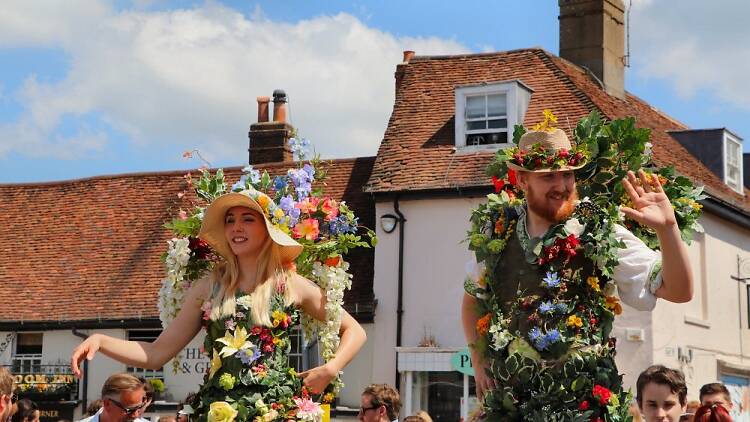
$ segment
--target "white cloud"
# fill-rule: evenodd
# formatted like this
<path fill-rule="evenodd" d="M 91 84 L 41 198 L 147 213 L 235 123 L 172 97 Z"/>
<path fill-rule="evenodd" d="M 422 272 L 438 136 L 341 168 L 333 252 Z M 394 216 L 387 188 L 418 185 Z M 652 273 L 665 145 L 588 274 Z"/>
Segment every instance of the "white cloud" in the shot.
<path fill-rule="evenodd" d="M 719 2 L 708 2 L 701 0 L 684 0 L 677 3 L 665 1 L 637 0 L 633 6 L 631 13 L 631 55 L 640 76 L 662 78 L 671 82 L 677 93 L 684 97 L 690 97 L 700 91 L 710 91 L 718 98 L 750 111 L 750 86 L 747 82 L 747 75 L 750 70 L 750 28 L 745 21 L 750 12 L 750 3 L 745 0 L 727 0 Z"/>
<path fill-rule="evenodd" d="M 30 77 L 17 95 L 26 111 L 18 121 L 0 127 L 0 156 L 12 149 L 29 155 L 30 150 L 55 152 L 67 143 L 76 154 L 100 151 L 106 142 L 100 133 L 60 139 L 56 134 L 62 118 L 94 114 L 141 146 L 173 144 L 189 149 L 199 147 L 209 159 L 243 156 L 247 148 L 247 129 L 256 117 L 256 95 L 270 95 L 275 88 L 285 89 L 290 99 L 292 123 L 315 144 L 318 151 L 328 157 L 356 156 L 376 153 L 393 104 L 394 71 L 404 49 L 416 50 L 418 54 L 451 54 L 469 51 L 456 41 L 436 38 L 400 38 L 370 27 L 351 15 L 322 16 L 290 24 L 268 20 L 257 8 L 250 19 L 233 10 L 210 2 L 194 9 L 156 12 L 132 11 L 116 12 L 104 2 L 44 3 L 20 1 L 0 9 L 0 47 L 40 46 L 64 49 L 70 60 L 70 69 L 62 81 L 46 85 Z"/>

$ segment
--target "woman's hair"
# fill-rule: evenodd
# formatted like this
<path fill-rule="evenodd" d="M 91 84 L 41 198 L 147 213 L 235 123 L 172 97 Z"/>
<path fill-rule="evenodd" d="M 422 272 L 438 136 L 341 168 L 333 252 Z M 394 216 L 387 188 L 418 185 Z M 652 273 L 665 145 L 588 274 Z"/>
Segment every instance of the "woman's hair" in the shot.
<path fill-rule="evenodd" d="M 413 416 L 409 416 L 404 419 L 403 422 L 427 422 L 422 417 L 415 415 L 411 415 Z"/>
<path fill-rule="evenodd" d="M 256 280 L 260 280 L 250 295 L 250 315 L 254 324 L 270 327 L 271 323 L 269 308 L 271 295 L 279 289 L 283 289 L 286 305 L 292 304 L 293 296 L 289 285 L 286 281 L 290 275 L 289 271 L 285 269 L 281 260 L 280 246 L 274 243 L 269 234 L 265 240 L 258 254 L 256 265 Z M 216 320 L 228 315 L 234 314 L 236 310 L 236 294 L 239 283 L 239 263 L 236 256 L 226 257 L 225 262 L 217 264 L 210 278 L 211 302 L 211 319 Z"/>
<path fill-rule="evenodd" d="M 433 422 L 433 420 L 425 410 L 418 410 L 415 415 L 419 417 L 426 422 Z"/>
<path fill-rule="evenodd" d="M 102 399 L 97 399 L 89 403 L 89 404 L 86 409 L 86 413 L 88 416 L 92 416 L 96 414 L 101 408 L 103 404 Z"/>
<path fill-rule="evenodd" d="M 727 409 L 721 405 L 717 404 L 712 405 L 708 405 L 700 407 L 696 412 L 693 421 L 696 422 L 732 422 L 732 419 Z"/>
<path fill-rule="evenodd" d="M 34 412 L 38 410 L 37 404 L 28 399 L 22 399 L 17 401 L 17 409 L 16 413 L 12 416 L 11 421 L 14 422 L 22 422 L 25 420 L 34 420 Z"/>

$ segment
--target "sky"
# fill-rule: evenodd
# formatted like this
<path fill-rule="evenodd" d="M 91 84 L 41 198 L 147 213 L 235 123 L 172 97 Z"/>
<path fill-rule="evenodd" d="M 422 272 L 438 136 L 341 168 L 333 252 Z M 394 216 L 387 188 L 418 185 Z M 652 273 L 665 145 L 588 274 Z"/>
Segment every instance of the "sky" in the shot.
<path fill-rule="evenodd" d="M 0 183 L 43 182 L 112 174 L 198 168 L 203 162 L 182 158 L 185 151 L 198 150 L 212 167 L 246 165 L 249 126 L 257 117 L 256 97 L 284 88 L 289 97 L 289 119 L 303 137 L 309 138 L 324 159 L 375 155 L 393 106 L 394 71 L 405 49 L 421 55 L 469 53 L 539 47 L 558 55 L 558 2 L 524 0 L 440 2 L 425 0 L 398 1 L 278 0 L 259 1 L 65 0 L 5 0 L 0 11 Z M 629 7 L 631 65 L 626 71 L 626 89 L 693 129 L 725 127 L 745 139 L 744 151 L 750 151 L 750 91 L 750 27 L 744 21 L 750 13 L 750 1 L 726 0 L 718 4 L 701 0 L 664 1 L 652 0 L 624 0 Z"/>

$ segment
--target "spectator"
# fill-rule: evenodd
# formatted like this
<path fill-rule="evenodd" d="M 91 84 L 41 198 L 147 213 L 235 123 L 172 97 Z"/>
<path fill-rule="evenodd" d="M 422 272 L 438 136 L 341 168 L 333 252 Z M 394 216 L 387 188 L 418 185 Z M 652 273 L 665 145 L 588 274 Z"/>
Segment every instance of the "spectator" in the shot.
<path fill-rule="evenodd" d="M 687 403 L 686 412 L 681 416 L 680 422 L 694 422 L 694 417 L 696 412 L 701 405 L 700 401 L 692 400 Z"/>
<path fill-rule="evenodd" d="M 731 412 L 733 405 L 730 394 L 727 388 L 721 383 L 711 383 L 703 385 L 700 390 L 699 397 L 701 406 L 712 405 L 717 404 L 722 406 Z"/>
<path fill-rule="evenodd" d="M 177 420 L 175 416 L 171 415 L 165 415 L 167 416 L 163 416 L 159 417 L 158 422 L 177 422 Z"/>
<path fill-rule="evenodd" d="M 718 404 L 711 405 L 704 405 L 699 408 L 695 414 L 694 421 L 697 422 L 732 422 L 733 420 L 729 414 L 729 410 L 722 405 Z"/>
<path fill-rule="evenodd" d="M 426 422 L 422 417 L 415 415 L 411 415 L 413 416 L 409 416 L 404 419 L 403 422 Z"/>
<path fill-rule="evenodd" d="M 145 403 L 141 409 L 137 411 L 134 415 L 136 421 L 143 422 L 147 422 L 148 420 L 143 418 L 143 415 L 147 410 L 153 401 L 154 397 L 154 387 L 145 377 L 139 376 L 138 379 L 143 383 L 145 392 Z"/>
<path fill-rule="evenodd" d="M 629 414 L 633 417 L 632 422 L 643 422 L 643 420 L 637 402 L 631 402 L 629 409 Z"/>
<path fill-rule="evenodd" d="M 397 421 L 401 405 L 399 394 L 395 389 L 386 384 L 372 384 L 365 389 L 361 396 L 361 404 L 358 416 L 358 420 L 362 422 L 386 422 Z"/>
<path fill-rule="evenodd" d="M 98 413 L 102 406 L 102 399 L 98 399 L 91 402 L 86 409 L 86 412 L 87 416 L 93 416 Z"/>
<path fill-rule="evenodd" d="M 422 410 L 420 410 L 416 412 L 416 415 L 424 420 L 424 422 L 433 422 L 433 420 L 426 411 Z"/>
<path fill-rule="evenodd" d="M 14 386 L 14 381 L 13 377 L 6 367 L 0 367 L 0 422 L 7 422 L 12 414 L 13 405 L 15 401 Z"/>
<path fill-rule="evenodd" d="M 639 375 L 636 386 L 637 390 L 637 400 L 639 408 L 646 422 L 662 421 L 667 422 L 679 422 L 686 408 L 687 400 L 687 388 L 682 371 L 667 368 L 662 365 L 653 365 Z"/>
<path fill-rule="evenodd" d="M 16 410 L 11 419 L 12 422 L 39 422 L 40 412 L 36 404 L 32 401 L 28 399 L 19 399 L 16 404 Z"/>
<path fill-rule="evenodd" d="M 190 414 L 193 414 L 193 409 L 191 404 L 195 398 L 196 393 L 189 393 L 186 397 L 184 401 L 179 404 L 177 415 L 177 422 L 188 422 Z"/>
<path fill-rule="evenodd" d="M 100 410 L 94 415 L 79 422 L 131 422 L 137 420 L 139 411 L 147 405 L 145 387 L 143 382 L 134 375 L 126 373 L 118 373 L 109 377 L 105 382 L 102 388 L 101 395 L 103 404 Z"/>

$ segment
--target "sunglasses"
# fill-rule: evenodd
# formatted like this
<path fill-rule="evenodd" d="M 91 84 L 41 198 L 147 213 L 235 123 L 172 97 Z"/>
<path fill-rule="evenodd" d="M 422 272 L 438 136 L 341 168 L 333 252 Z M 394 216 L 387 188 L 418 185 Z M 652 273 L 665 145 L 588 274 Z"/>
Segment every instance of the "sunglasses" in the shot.
<path fill-rule="evenodd" d="M 124 412 L 128 415 L 131 415 L 140 410 L 144 407 L 150 403 L 148 402 L 144 402 L 138 405 L 131 407 L 125 407 L 123 404 L 116 400 L 111 398 L 106 399 L 113 403 Z"/>

